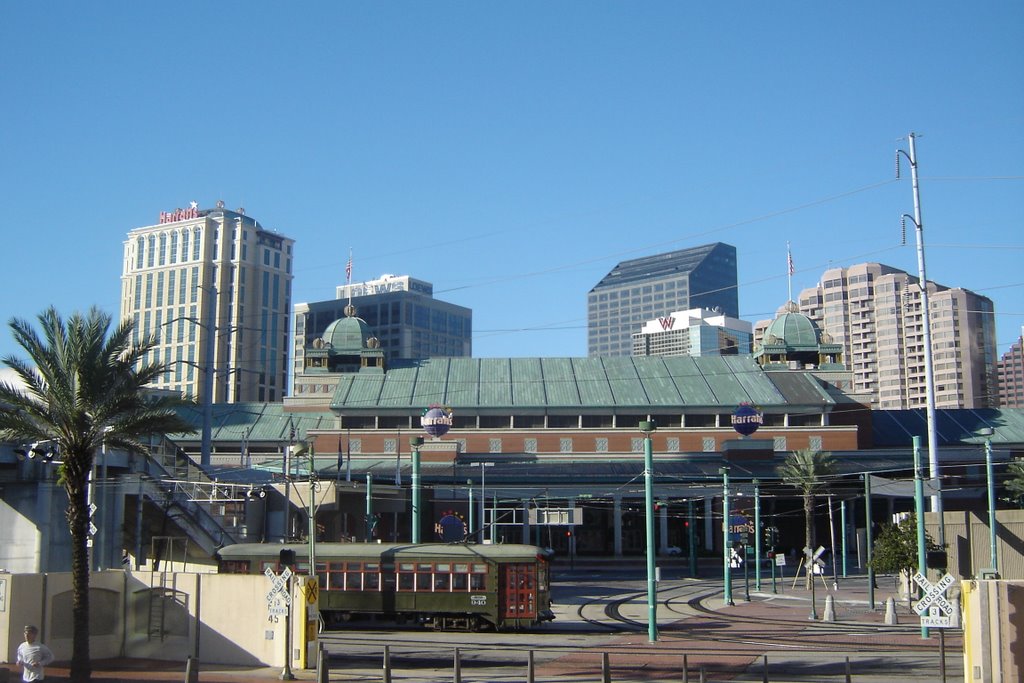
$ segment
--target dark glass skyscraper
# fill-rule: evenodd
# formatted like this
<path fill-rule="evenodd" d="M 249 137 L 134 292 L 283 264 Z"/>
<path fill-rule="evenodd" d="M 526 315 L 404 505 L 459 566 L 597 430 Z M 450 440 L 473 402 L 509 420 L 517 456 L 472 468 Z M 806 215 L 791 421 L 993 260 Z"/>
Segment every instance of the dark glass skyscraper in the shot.
<path fill-rule="evenodd" d="M 675 311 L 699 308 L 718 309 L 725 315 L 738 318 L 736 247 L 721 242 L 621 262 L 590 291 L 588 297 L 588 356 L 629 356 L 632 350 L 632 334 L 640 331 L 645 322 Z"/>

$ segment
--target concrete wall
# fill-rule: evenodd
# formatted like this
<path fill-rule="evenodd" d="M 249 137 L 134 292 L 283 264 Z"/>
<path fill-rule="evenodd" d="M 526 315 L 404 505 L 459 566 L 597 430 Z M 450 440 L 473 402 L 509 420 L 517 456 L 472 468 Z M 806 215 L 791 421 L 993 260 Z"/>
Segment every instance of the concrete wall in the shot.
<path fill-rule="evenodd" d="M 1024 680 L 1024 581 L 965 581 L 961 584 L 964 642 L 964 663 L 965 683 L 997 683 Z"/>
<path fill-rule="evenodd" d="M 979 577 L 982 569 L 991 568 L 990 538 L 987 512 L 974 512 L 959 511 L 944 513 L 945 529 L 948 559 L 948 572 L 958 579 L 973 579 Z M 1024 580 L 1024 510 L 996 510 L 997 540 L 997 557 L 1000 579 Z M 935 540 L 939 539 L 937 524 L 938 518 L 935 513 L 925 513 L 926 532 Z"/>
<path fill-rule="evenodd" d="M 190 655 L 209 663 L 257 666 L 283 666 L 285 661 L 285 618 L 269 615 L 267 597 L 272 583 L 264 576 L 114 571 L 93 573 L 90 584 L 90 655 L 95 659 L 118 657 L 163 659 L 184 661 Z M 42 639 L 51 648 L 58 660 L 68 661 L 72 655 L 71 573 L 51 574 L 0 574 L 0 661 L 14 662 L 24 624 L 39 625 Z M 302 619 L 296 618 L 293 625 L 293 666 L 300 666 L 299 647 Z M 305 597 L 294 583 L 293 605 L 301 605 Z M 163 613 L 150 611 L 162 595 Z"/>

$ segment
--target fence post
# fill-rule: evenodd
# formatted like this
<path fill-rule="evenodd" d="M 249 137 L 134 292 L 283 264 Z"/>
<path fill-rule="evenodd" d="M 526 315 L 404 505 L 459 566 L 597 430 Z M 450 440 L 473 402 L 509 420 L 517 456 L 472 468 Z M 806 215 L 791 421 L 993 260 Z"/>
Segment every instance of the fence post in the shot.
<path fill-rule="evenodd" d="M 462 683 L 461 672 L 461 665 L 460 650 L 457 646 L 454 650 L 454 683 Z"/>
<path fill-rule="evenodd" d="M 608 652 L 602 652 L 602 683 L 611 683 L 609 656 Z"/>
<path fill-rule="evenodd" d="M 688 655 L 683 653 L 683 672 L 682 683 L 689 683 Z"/>
<path fill-rule="evenodd" d="M 392 672 L 390 658 L 390 645 L 384 645 L 383 660 L 383 683 L 391 683 L 392 677 Z"/>
<path fill-rule="evenodd" d="M 528 651 L 527 670 L 527 683 L 535 683 L 535 661 L 534 652 L 532 649 Z"/>
<path fill-rule="evenodd" d="M 849 656 L 846 656 L 845 661 L 845 683 L 851 683 L 852 678 L 851 673 L 851 669 Z"/>
<path fill-rule="evenodd" d="M 763 683 L 769 683 L 768 664 L 768 658 L 767 654 L 763 654 Z"/>

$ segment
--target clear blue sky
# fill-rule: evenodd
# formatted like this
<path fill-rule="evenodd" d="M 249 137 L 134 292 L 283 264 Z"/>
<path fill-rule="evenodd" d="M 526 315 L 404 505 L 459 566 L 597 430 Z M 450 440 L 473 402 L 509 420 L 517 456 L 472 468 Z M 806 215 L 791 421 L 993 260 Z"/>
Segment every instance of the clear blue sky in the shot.
<path fill-rule="evenodd" d="M 899 215 L 913 212 L 909 173 L 894 181 L 894 151 L 916 130 L 929 279 L 983 293 L 995 301 L 1000 353 L 1019 336 L 1024 315 L 1024 2 L 717 3 L 580 1 L 576 2 L 201 2 L 5 3 L 0 14 L 0 184 L 5 276 L 0 318 L 33 317 L 52 303 L 65 313 L 97 305 L 117 315 L 124 235 L 193 200 L 206 209 L 220 199 L 296 240 L 294 303 L 332 298 L 351 248 L 357 282 L 391 272 L 433 281 L 437 297 L 474 309 L 475 356 L 585 356 L 587 291 L 620 260 L 719 240 L 738 246 L 741 318 L 766 319 L 787 299 L 786 241 L 793 243 L 794 293 L 816 282 L 825 268 L 875 260 L 917 273 L 913 237 L 901 248 Z M 0 355 L 20 354 L 6 327 L 0 333 Z"/>

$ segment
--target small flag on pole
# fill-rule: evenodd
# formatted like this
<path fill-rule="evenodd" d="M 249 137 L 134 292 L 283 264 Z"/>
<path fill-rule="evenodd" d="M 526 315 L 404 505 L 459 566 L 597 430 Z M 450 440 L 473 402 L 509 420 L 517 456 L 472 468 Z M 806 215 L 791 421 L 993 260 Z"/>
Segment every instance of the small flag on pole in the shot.
<path fill-rule="evenodd" d="M 353 265 L 351 251 L 347 262 L 345 271 L 346 273 L 346 283 L 349 284 L 351 283 L 352 267 Z"/>
<path fill-rule="evenodd" d="M 788 273 L 791 277 L 795 272 L 794 264 L 791 252 L 787 244 L 787 251 Z"/>

